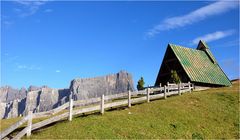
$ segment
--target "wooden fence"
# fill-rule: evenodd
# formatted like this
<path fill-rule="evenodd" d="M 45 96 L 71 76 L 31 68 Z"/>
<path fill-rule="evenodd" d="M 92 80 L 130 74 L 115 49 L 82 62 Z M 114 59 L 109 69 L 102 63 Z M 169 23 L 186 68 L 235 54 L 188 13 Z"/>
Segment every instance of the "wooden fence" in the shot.
<path fill-rule="evenodd" d="M 13 139 L 21 139 L 25 134 L 29 137 L 32 131 L 40 128 L 49 124 L 56 122 L 65 118 L 68 118 L 69 121 L 71 121 L 73 115 L 78 115 L 95 111 L 100 111 L 101 114 L 104 114 L 104 110 L 110 108 L 126 105 L 131 108 L 131 104 L 134 104 L 145 101 L 148 102 L 151 100 L 162 98 L 167 99 L 167 97 L 176 94 L 180 95 L 185 92 L 190 92 L 190 94 L 193 87 L 189 81 L 188 83 L 172 84 L 169 83 L 163 87 L 160 86 L 158 87 L 147 88 L 143 90 L 137 91 L 132 92 L 130 91 L 123 93 L 105 96 L 103 94 L 101 97 L 88 99 L 89 100 L 82 100 L 74 101 L 71 99 L 66 103 L 52 110 L 46 111 L 47 112 L 32 113 L 32 111 L 29 111 L 27 116 L 24 117 L 19 121 L 12 125 L 1 133 L 1 139 L 5 138 L 15 130 L 27 122 L 27 126 L 18 133 Z M 48 117 L 53 116 L 42 121 L 32 124 L 32 120 L 36 118 Z M 54 115 L 66 109 L 69 111 L 64 112 L 59 115 Z M 77 108 L 79 106 L 82 106 L 82 108 Z M 76 108 L 75 110 L 72 108 Z M 85 106 L 90 105 L 92 106 Z"/>

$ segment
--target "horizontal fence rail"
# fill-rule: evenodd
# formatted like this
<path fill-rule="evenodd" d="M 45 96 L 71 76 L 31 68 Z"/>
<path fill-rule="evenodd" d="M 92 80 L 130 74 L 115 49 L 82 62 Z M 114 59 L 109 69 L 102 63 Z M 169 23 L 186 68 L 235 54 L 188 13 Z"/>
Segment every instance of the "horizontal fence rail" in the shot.
<path fill-rule="evenodd" d="M 149 102 L 152 100 L 162 98 L 166 99 L 169 96 L 178 94 L 179 95 L 185 92 L 189 92 L 193 89 L 193 85 L 189 82 L 187 83 L 182 83 L 178 84 L 168 83 L 164 87 L 158 86 L 160 87 L 147 87 L 146 89 L 138 91 L 130 91 L 122 93 L 117 94 L 98 97 L 84 100 L 80 100 L 74 101 L 71 99 L 66 103 L 54 109 L 48 111 L 36 113 L 29 112 L 28 115 L 5 130 L 1 134 L 1 139 L 6 137 L 19 127 L 25 123 L 28 122 L 26 127 L 19 132 L 13 139 L 21 139 L 24 135 L 31 136 L 31 131 L 35 130 L 52 123 L 68 118 L 69 121 L 72 121 L 72 116 L 87 113 L 98 111 L 103 115 L 105 109 L 114 108 L 127 105 L 129 107 L 131 107 L 131 104 L 134 104 L 142 102 Z M 48 117 L 52 116 L 52 117 L 36 123 L 32 125 L 32 119 L 40 118 L 44 117 Z M 62 114 L 56 115 L 58 113 L 68 108 L 68 112 L 62 112 Z M 80 106 L 83 108 L 76 108 Z M 85 106 L 90 105 L 92 106 Z"/>
<path fill-rule="evenodd" d="M 5 137 L 16 129 L 23 124 L 28 121 L 28 116 L 25 117 L 19 121 L 12 125 L 7 129 L 1 133 L 1 139 Z"/>
<path fill-rule="evenodd" d="M 44 112 L 35 113 L 33 114 L 33 118 L 39 118 L 46 117 L 56 114 L 60 112 L 68 107 L 69 107 L 69 103 L 68 102 L 64 104 L 63 105 L 56 108 L 55 109 Z"/>

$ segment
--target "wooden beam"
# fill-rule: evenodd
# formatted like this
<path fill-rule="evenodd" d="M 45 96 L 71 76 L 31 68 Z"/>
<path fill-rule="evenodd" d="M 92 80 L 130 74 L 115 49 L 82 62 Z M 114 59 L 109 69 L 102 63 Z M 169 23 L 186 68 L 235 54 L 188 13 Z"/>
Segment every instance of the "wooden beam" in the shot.
<path fill-rule="evenodd" d="M 30 137 L 31 136 L 32 122 L 32 118 L 33 114 L 32 116 L 32 111 L 29 111 L 28 114 L 28 124 L 27 128 L 28 126 L 27 133 L 27 137 Z"/>
<path fill-rule="evenodd" d="M 150 102 L 150 96 L 149 98 L 150 94 L 150 89 L 148 85 L 147 92 L 147 102 Z"/>
<path fill-rule="evenodd" d="M 101 101 L 101 111 L 100 109 L 102 115 L 103 113 L 104 115 L 104 94 L 102 94 Z"/>
<path fill-rule="evenodd" d="M 71 121 L 72 121 L 72 116 L 73 104 L 73 100 L 72 97 L 71 99 L 69 95 L 70 100 L 69 101 L 69 116 L 68 120 Z"/>
<path fill-rule="evenodd" d="M 129 89 L 128 94 L 128 106 L 130 109 L 131 105 L 131 91 Z"/>
<path fill-rule="evenodd" d="M 171 58 L 173 59 L 169 59 L 165 60 L 165 63 L 169 62 L 178 61 L 176 58 Z"/>

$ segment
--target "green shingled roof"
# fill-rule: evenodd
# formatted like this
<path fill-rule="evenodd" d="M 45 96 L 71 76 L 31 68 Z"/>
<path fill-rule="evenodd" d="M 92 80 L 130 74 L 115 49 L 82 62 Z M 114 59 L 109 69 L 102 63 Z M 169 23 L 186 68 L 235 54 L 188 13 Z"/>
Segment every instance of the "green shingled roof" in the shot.
<path fill-rule="evenodd" d="M 172 49 L 183 68 L 189 77 L 191 81 L 196 82 L 214 84 L 219 85 L 230 86 L 231 84 L 230 80 L 227 77 L 220 67 L 217 63 L 216 59 L 213 56 L 207 45 L 205 49 L 206 50 L 202 50 L 187 48 L 171 44 L 168 46 Z M 204 42 L 203 45 L 206 45 Z"/>

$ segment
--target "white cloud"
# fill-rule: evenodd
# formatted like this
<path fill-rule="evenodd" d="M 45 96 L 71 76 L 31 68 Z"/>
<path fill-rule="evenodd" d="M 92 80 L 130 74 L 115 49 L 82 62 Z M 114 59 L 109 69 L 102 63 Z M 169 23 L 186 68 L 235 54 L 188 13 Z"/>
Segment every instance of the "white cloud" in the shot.
<path fill-rule="evenodd" d="M 59 70 L 54 71 L 57 73 L 58 73 L 62 72 Z"/>
<path fill-rule="evenodd" d="M 232 35 L 234 32 L 234 30 L 228 30 L 224 31 L 218 31 L 204 35 L 196 38 L 191 41 L 192 44 L 198 44 L 199 40 L 203 40 L 207 42 L 209 42 L 221 39 L 222 38 Z"/>
<path fill-rule="evenodd" d="M 237 39 L 228 41 L 219 45 L 218 47 L 238 47 L 239 46 L 239 42 L 240 42 L 238 38 Z"/>
<path fill-rule="evenodd" d="M 2 24 L 8 26 L 12 25 L 14 22 L 13 21 L 9 21 L 6 20 L 2 21 Z"/>
<path fill-rule="evenodd" d="M 47 0 L 37 0 L 31 1 L 33 0 L 16 0 L 15 2 L 23 7 L 20 9 L 21 8 L 15 8 L 15 10 L 17 13 L 18 11 L 19 16 L 22 17 L 30 16 L 36 13 L 40 7 L 41 6 L 45 4 L 46 4 Z M 16 10 L 17 9 L 17 11 Z"/>
<path fill-rule="evenodd" d="M 226 48 L 227 47 L 238 47 L 239 45 L 240 40 L 237 38 L 232 40 L 226 41 L 225 41 L 215 46 L 216 47 Z M 193 45 L 192 41 L 190 44 L 191 45 Z M 212 47 L 214 47 L 213 45 Z"/>
<path fill-rule="evenodd" d="M 219 1 L 200 8 L 189 13 L 181 16 L 179 16 L 168 18 L 164 20 L 159 24 L 154 27 L 147 32 L 147 35 L 148 37 L 152 37 L 159 33 L 160 31 L 173 29 L 186 26 L 205 19 L 212 16 L 218 15 L 233 9 L 238 7 L 239 6 L 238 1 Z"/>
<path fill-rule="evenodd" d="M 49 13 L 54 11 L 51 9 L 46 9 L 45 8 L 44 13 Z"/>
<path fill-rule="evenodd" d="M 9 16 L 1 15 L 0 21 L 1 19 L 1 23 L 2 27 L 3 25 L 7 26 L 7 27 L 12 25 L 14 22 L 11 20 Z"/>
<path fill-rule="evenodd" d="M 22 12 L 22 10 L 18 8 L 14 8 L 13 10 L 18 13 L 21 12 Z"/>
<path fill-rule="evenodd" d="M 41 4 L 47 1 L 45 0 L 46 1 L 40 0 L 15 0 L 15 2 L 25 5 L 34 5 L 32 4 L 37 5 L 43 5 Z"/>
<path fill-rule="evenodd" d="M 17 68 L 20 69 L 26 69 L 28 67 L 25 65 L 18 65 Z"/>
<path fill-rule="evenodd" d="M 2 59 L 3 64 L 4 63 L 12 63 L 16 61 L 19 57 L 20 56 L 12 56 L 7 53 L 6 54 L 4 59 Z"/>
<path fill-rule="evenodd" d="M 40 70 L 41 68 L 37 66 L 33 65 L 26 65 L 18 64 L 17 67 L 17 69 L 28 70 Z"/>

